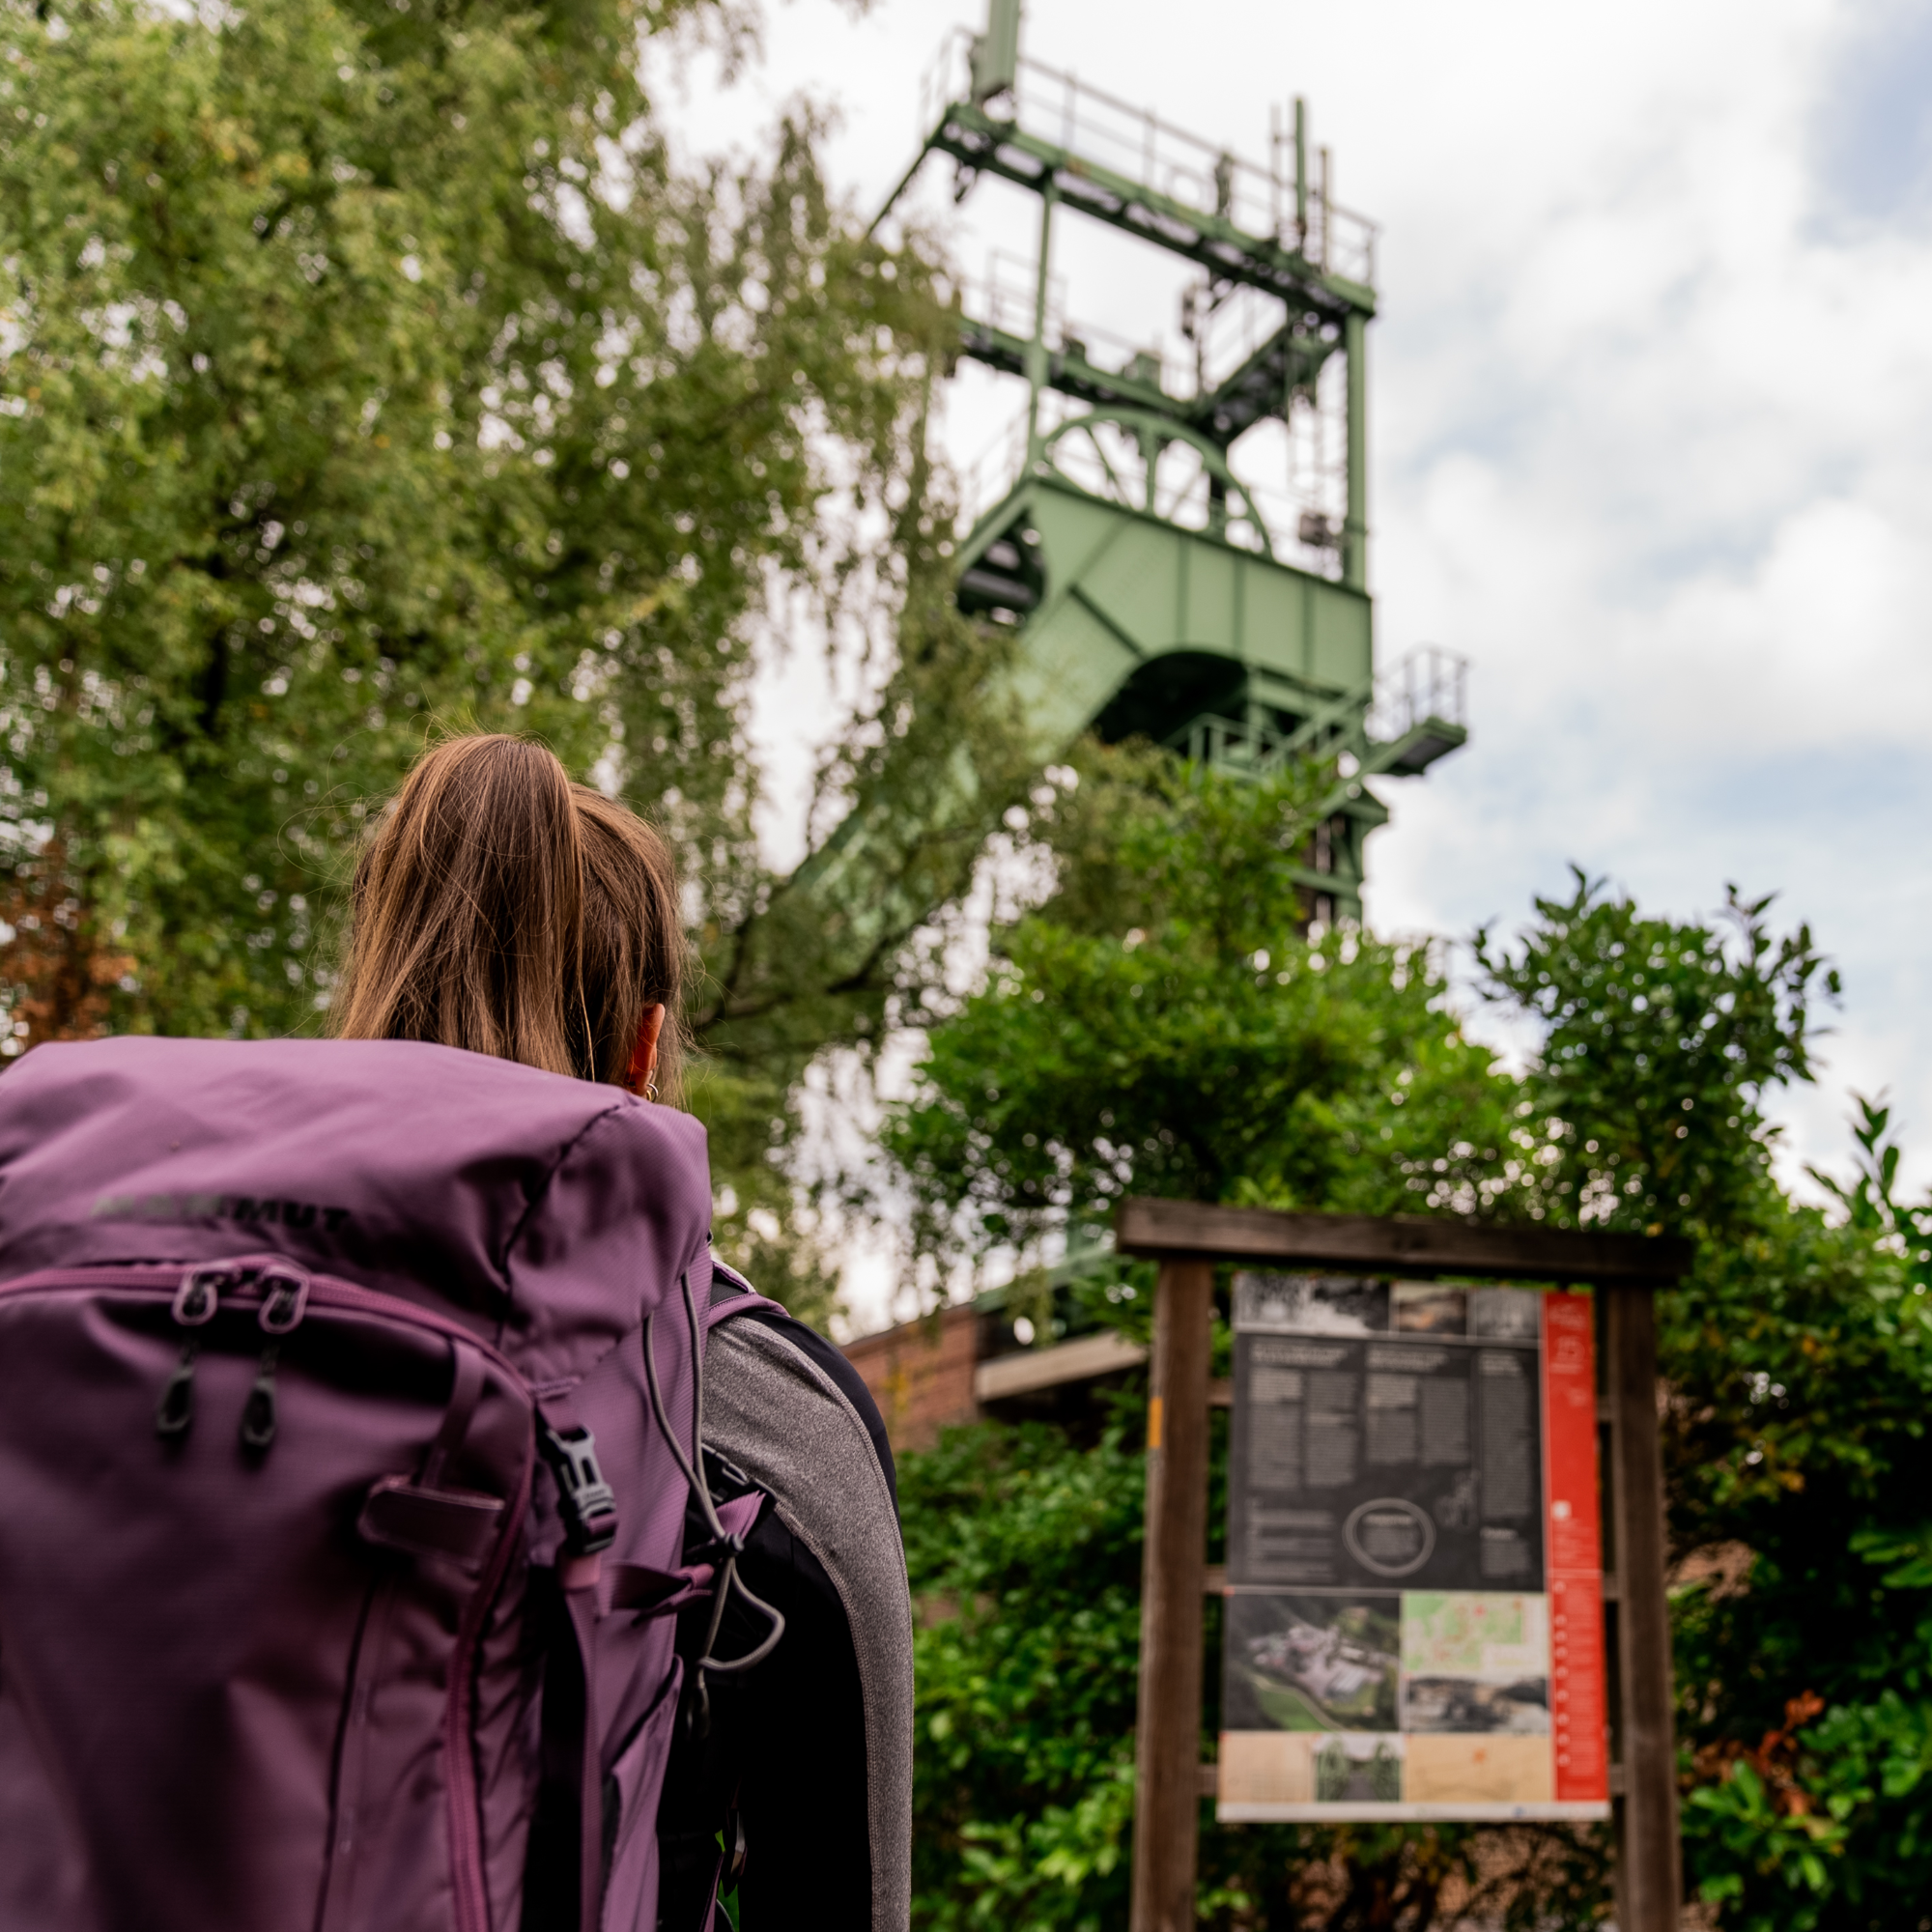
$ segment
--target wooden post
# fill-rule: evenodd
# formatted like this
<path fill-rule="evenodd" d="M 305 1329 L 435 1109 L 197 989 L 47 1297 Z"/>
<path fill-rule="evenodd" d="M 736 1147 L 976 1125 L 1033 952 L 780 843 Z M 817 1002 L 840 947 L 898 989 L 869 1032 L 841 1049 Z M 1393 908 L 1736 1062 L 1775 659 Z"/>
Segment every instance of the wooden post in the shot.
<path fill-rule="evenodd" d="M 1665 1533 L 1657 1406 L 1657 1352 L 1654 1291 L 1646 1284 L 1618 1287 L 1605 1297 L 1611 1448 L 1610 1497 L 1618 1580 L 1617 1634 L 1623 1792 L 1616 1806 L 1619 1932 L 1677 1932 L 1682 1904 L 1669 1624 L 1665 1589 Z"/>
<path fill-rule="evenodd" d="M 1212 1263 L 1197 1260 L 1164 1261 L 1156 1288 L 1149 1417 L 1140 1669 L 1136 1743 L 1136 1811 L 1129 1932 L 1192 1932 L 1200 1792 L 1200 1758 Z"/>

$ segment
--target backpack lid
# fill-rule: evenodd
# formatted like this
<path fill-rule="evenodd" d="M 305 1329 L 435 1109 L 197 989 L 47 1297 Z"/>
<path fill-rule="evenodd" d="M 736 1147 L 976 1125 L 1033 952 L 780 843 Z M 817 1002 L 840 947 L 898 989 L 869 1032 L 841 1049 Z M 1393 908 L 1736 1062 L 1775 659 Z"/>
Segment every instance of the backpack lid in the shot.
<path fill-rule="evenodd" d="M 536 1382 L 574 1378 L 648 1313 L 704 1251 L 711 1213 L 705 1131 L 695 1119 L 619 1090 L 454 1048 L 412 1041 L 239 1041 L 132 1037 L 38 1046 L 0 1078 L 0 1281 L 49 1266 L 130 1261 L 208 1261 L 272 1252 L 382 1292 L 452 1310 L 507 1351 Z"/>

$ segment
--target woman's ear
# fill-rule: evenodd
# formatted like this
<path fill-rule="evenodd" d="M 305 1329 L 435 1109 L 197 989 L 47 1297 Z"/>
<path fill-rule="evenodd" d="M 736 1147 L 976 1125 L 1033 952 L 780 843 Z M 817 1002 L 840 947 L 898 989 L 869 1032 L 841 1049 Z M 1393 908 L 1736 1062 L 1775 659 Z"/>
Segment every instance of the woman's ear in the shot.
<path fill-rule="evenodd" d="M 655 1097 L 653 1083 L 658 1056 L 658 1046 L 666 1012 L 665 1006 L 658 1004 L 644 1009 L 632 1055 L 622 1084 L 634 1094 Z"/>

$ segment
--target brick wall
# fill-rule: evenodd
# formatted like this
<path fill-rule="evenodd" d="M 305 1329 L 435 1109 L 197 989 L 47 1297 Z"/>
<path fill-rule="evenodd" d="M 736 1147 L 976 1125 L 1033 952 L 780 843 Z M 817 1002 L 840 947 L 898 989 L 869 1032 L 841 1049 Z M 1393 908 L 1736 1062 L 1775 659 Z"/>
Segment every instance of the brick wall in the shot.
<path fill-rule="evenodd" d="M 970 1306 L 945 1310 L 935 1322 L 923 1319 L 853 1342 L 842 1351 L 858 1371 L 881 1410 L 895 1450 L 930 1448 L 943 1426 L 972 1419 L 980 1412 L 974 1395 L 974 1375 L 978 1360 L 980 1318 Z"/>

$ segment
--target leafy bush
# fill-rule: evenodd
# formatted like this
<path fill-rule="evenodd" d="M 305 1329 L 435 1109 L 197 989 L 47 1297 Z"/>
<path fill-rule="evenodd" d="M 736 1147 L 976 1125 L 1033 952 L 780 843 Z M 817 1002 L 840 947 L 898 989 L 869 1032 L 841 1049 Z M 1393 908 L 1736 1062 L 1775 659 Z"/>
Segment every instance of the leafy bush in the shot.
<path fill-rule="evenodd" d="M 921 1627 L 917 1635 L 916 1920 L 936 1929 L 983 1925 L 1096 1928 L 1123 1922 L 1132 1793 L 1132 1719 L 1138 1642 L 1143 1472 L 1139 1446 L 1118 1423 L 1089 1449 L 1048 1425 L 954 1431 L 935 1452 L 902 1458 L 900 1479 L 910 1577 Z"/>

